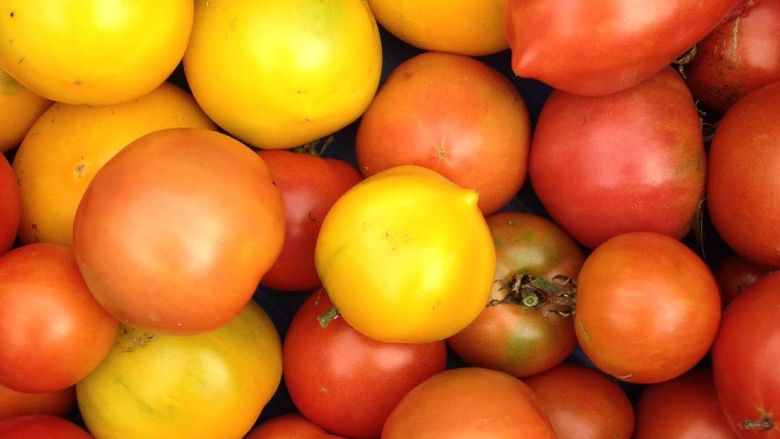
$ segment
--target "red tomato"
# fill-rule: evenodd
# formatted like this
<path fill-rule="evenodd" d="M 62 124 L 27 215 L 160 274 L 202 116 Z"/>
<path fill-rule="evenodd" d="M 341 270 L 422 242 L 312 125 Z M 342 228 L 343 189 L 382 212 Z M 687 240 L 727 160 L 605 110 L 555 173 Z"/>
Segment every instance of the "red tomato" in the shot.
<path fill-rule="evenodd" d="M 692 251 L 681 243 L 664 235 L 652 233 L 629 233 L 614 238 L 601 245 L 587 258 L 579 274 L 575 326 L 578 340 L 585 354 L 599 369 L 624 381 L 647 384 L 669 380 L 682 374 L 698 363 L 707 352 L 716 334 L 720 320 L 721 306 L 717 284 L 705 263 Z"/>
<path fill-rule="evenodd" d="M 698 44 L 697 56 L 686 68 L 688 83 L 694 96 L 702 102 L 706 107 L 723 113 L 734 103 L 746 94 L 772 82 L 780 80 L 780 2 L 771 0 L 749 1 L 744 12 L 719 25 L 715 30 Z"/>
<path fill-rule="evenodd" d="M 750 287 L 726 308 L 718 335 L 714 343 L 712 356 L 715 384 L 720 402 L 732 428 L 740 438 L 756 438 L 775 439 L 780 438 L 780 377 L 777 367 L 780 362 L 780 328 L 777 317 L 780 306 L 780 273 L 773 273 L 764 277 Z"/>
<path fill-rule="evenodd" d="M 342 439 L 341 437 L 328 434 L 325 430 L 314 423 L 299 415 L 295 414 L 289 414 L 276 417 L 265 422 L 254 428 L 244 439 Z"/>
<path fill-rule="evenodd" d="M 687 439 L 736 439 L 721 409 L 713 382 L 712 371 L 704 369 L 696 369 L 687 374 L 670 381 L 651 385 L 644 389 L 637 403 L 637 423 L 634 439 L 655 439 L 664 438 Z"/>
<path fill-rule="evenodd" d="M 71 412 L 75 405 L 76 401 L 74 387 L 68 387 L 60 391 L 43 393 L 26 393 L 13 390 L 0 385 L 0 419 L 3 419 L 16 416 L 38 414 L 46 414 L 58 416 L 65 416 Z"/>
<path fill-rule="evenodd" d="M 719 234 L 733 250 L 745 258 L 757 264 L 773 268 L 780 268 L 780 228 L 777 221 L 780 216 L 780 181 L 777 177 L 780 172 L 780 123 L 780 81 L 750 93 L 732 106 L 720 122 L 712 142 L 709 159 L 709 168 L 707 192 L 707 205 L 714 226 Z"/>
<path fill-rule="evenodd" d="M 226 135 L 203 129 L 176 128 L 159 131 L 143 136 L 120 151 L 97 173 L 81 200 L 74 223 L 74 251 L 87 284 L 98 300 L 109 312 L 124 323 L 152 332 L 183 334 L 199 333 L 222 326 L 235 317 L 251 298 L 261 278 L 278 256 L 284 236 L 284 214 L 280 195 L 264 162 L 252 150 Z"/>
<path fill-rule="evenodd" d="M 574 297 L 565 295 L 576 292 L 573 283 L 558 286 L 552 282 L 544 282 L 544 286 L 556 286 L 556 293 L 551 293 L 539 287 L 532 287 L 534 282 L 551 281 L 559 274 L 575 280 L 584 259 L 581 251 L 571 238 L 551 221 L 536 215 L 518 212 L 503 212 L 489 216 L 487 220 L 496 250 L 496 273 L 490 301 L 478 318 L 463 330 L 447 340 L 450 347 L 469 364 L 503 371 L 518 377 L 529 376 L 551 368 L 561 362 L 572 353 L 577 343 L 573 324 Z M 530 303 L 523 303 L 524 295 L 532 296 Z"/>
<path fill-rule="evenodd" d="M 581 243 L 591 248 L 618 234 L 634 231 L 648 231 L 662 233 L 680 239 L 690 231 L 695 213 L 704 193 L 706 160 L 698 114 L 690 94 L 682 79 L 669 67 L 644 83 L 623 92 L 603 97 L 581 97 L 557 91 L 546 101 L 536 126 L 531 151 L 529 172 L 534 191 L 555 221 Z"/>
<path fill-rule="evenodd" d="M 765 268 L 759 266 L 735 254 L 731 254 L 719 262 L 715 268 L 714 272 L 720 287 L 721 295 L 725 305 L 731 302 L 731 301 L 768 272 Z"/>
<path fill-rule="evenodd" d="M 327 294 L 322 290 L 310 297 L 297 312 L 290 325 L 284 342 L 283 359 L 285 382 L 292 400 L 304 416 L 334 433 L 351 437 L 378 437 L 389 414 L 405 394 L 424 380 L 444 370 L 446 366 L 446 347 L 443 341 L 424 344 L 390 343 L 372 340 L 354 330 L 341 318 L 334 319 L 325 325 L 318 318 L 333 308 Z"/>
<path fill-rule="evenodd" d="M 392 412 L 384 427 L 381 439 L 449 439 L 460 438 L 499 439 L 557 439 L 549 419 L 542 409 L 538 398 L 530 388 L 519 380 L 505 373 L 483 368 L 460 368 L 445 371 L 430 378 L 409 392 Z"/>
<path fill-rule="evenodd" d="M 0 187 L 0 255 L 6 253 L 12 246 L 16 237 L 20 219 L 21 202 L 18 182 L 12 168 L 4 155 L 0 154 Z"/>
<path fill-rule="evenodd" d="M 306 153 L 296 153 L 280 150 L 263 150 L 258 153 L 267 164 L 275 182 L 281 193 L 286 221 L 284 243 L 279 257 L 262 279 L 262 283 L 271 288 L 290 291 L 310 290 L 320 287 L 321 283 L 316 271 L 314 260 L 314 251 L 318 234 L 324 217 L 338 198 L 361 179 L 360 173 L 348 163 L 340 160 L 319 157 Z"/>
<path fill-rule="evenodd" d="M 616 383 L 600 373 L 582 366 L 571 364 L 563 364 L 526 380 L 526 384 L 537 394 L 544 410 L 548 415 L 559 439 L 631 439 L 634 427 L 634 413 L 631 402 L 623 391 Z M 672 438 L 677 436 L 658 436 L 657 438 Z"/>
<path fill-rule="evenodd" d="M 90 293 L 80 274 L 70 247 L 41 243 L 20 247 L 0 257 L 0 384 L 15 390 L 25 392 L 55 392 L 74 385 L 98 366 L 111 349 L 118 330 L 118 323 L 98 303 Z"/>
<path fill-rule="evenodd" d="M 93 437 L 73 423 L 62 418 L 49 415 L 27 415 L 0 420 L 0 436 L 4 439 L 92 439 Z"/>
<path fill-rule="evenodd" d="M 627 89 L 651 77 L 709 33 L 737 4 L 746 0 L 676 0 L 653 0 L 638 2 L 634 0 L 603 0 L 596 2 L 588 0 L 508 0 L 505 18 L 506 33 L 512 52 L 512 68 L 519 76 L 539 79 L 557 89 L 580 95 L 605 95 Z"/>
<path fill-rule="evenodd" d="M 479 206 L 485 214 L 495 212 L 515 196 L 526 178 L 528 148 L 530 140 L 530 123 L 523 98 L 509 80 L 487 65 L 466 56 L 428 52 L 405 61 L 392 72 L 361 119 L 356 140 L 356 153 L 360 171 L 367 177 L 398 165 L 419 165 L 435 170 L 461 187 L 475 189 L 479 194 Z"/>

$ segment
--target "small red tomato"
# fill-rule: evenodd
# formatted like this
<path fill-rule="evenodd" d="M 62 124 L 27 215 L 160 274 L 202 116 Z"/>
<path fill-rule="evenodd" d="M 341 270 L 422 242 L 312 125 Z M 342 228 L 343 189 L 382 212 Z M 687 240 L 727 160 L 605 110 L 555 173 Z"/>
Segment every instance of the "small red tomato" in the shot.
<path fill-rule="evenodd" d="M 6 253 L 12 246 L 16 237 L 19 225 L 20 217 L 21 202 L 18 182 L 13 170 L 4 155 L 0 154 L 0 255 Z"/>
<path fill-rule="evenodd" d="M 757 265 L 735 254 L 731 254 L 720 261 L 716 266 L 714 272 L 720 287 L 721 295 L 725 306 L 760 278 L 768 273 L 767 269 Z"/>
<path fill-rule="evenodd" d="M 339 436 L 330 435 L 322 428 L 316 424 L 297 414 L 288 414 L 273 418 L 259 425 L 247 434 L 246 439 L 344 439 Z"/>
<path fill-rule="evenodd" d="M 54 392 L 38 393 L 28 393 L 16 391 L 0 385 L 0 419 L 3 419 L 16 416 L 38 414 L 46 414 L 58 416 L 66 416 L 75 406 L 76 402 L 75 391 L 75 387 L 68 387 L 62 390 Z"/>
<path fill-rule="evenodd" d="M 85 431 L 73 423 L 62 418 L 49 415 L 27 415 L 0 420 L 0 438 L 5 439 L 92 439 L 93 437 Z"/>

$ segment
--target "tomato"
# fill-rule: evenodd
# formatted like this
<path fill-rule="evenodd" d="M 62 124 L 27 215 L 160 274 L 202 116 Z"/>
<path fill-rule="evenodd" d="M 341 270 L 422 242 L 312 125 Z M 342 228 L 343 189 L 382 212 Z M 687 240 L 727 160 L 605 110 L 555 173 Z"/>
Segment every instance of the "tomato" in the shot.
<path fill-rule="evenodd" d="M 780 215 L 780 205 L 776 202 L 780 194 L 780 181 L 776 177 L 780 169 L 780 126 L 775 122 L 780 116 L 780 81 L 761 88 L 746 96 L 730 108 L 719 124 L 711 145 L 707 192 L 707 207 L 717 232 L 731 248 L 746 259 L 759 265 L 775 268 L 780 267 L 780 230 L 777 226 L 777 219 Z"/>
<path fill-rule="evenodd" d="M 713 0 L 705 2 L 697 0 L 654 0 L 638 3 L 632 0 L 607 0 L 596 3 L 588 0 L 567 0 L 552 2 L 545 0 L 509 0 L 505 19 L 507 39 L 512 50 L 512 68 L 518 76 L 538 79 L 557 89 L 580 95 L 605 95 L 627 89 L 640 83 L 657 73 L 710 32 L 738 4 L 746 0 Z"/>
<path fill-rule="evenodd" d="M 554 220 L 583 245 L 594 248 L 609 238 L 625 232 L 642 231 L 662 233 L 680 239 L 689 232 L 705 188 L 706 160 L 699 118 L 690 94 L 681 78 L 670 67 L 645 82 L 624 92 L 602 97 L 581 97 L 557 91 L 552 94 L 543 107 L 537 123 L 531 148 L 529 172 L 533 189 Z"/>
<path fill-rule="evenodd" d="M 252 430 L 244 439 L 341 439 L 340 437 L 328 434 L 326 431 L 314 423 L 299 415 L 295 414 L 289 414 L 276 417 L 261 424 Z"/>
<path fill-rule="evenodd" d="M 448 438 L 513 439 L 522 438 L 533 439 L 556 438 L 547 415 L 543 412 L 537 397 L 529 387 L 519 380 L 507 374 L 489 369 L 475 368 L 459 368 L 445 371 L 428 379 L 409 392 L 392 412 L 382 432 L 382 439 L 406 439 L 410 438 L 429 439 Z"/>
<path fill-rule="evenodd" d="M 378 29 L 365 1 L 359 0 L 334 1 L 296 0 L 281 2 L 245 0 L 196 0 L 195 5 L 195 18 L 190 45 L 184 58 L 186 77 L 199 104 L 216 123 L 239 139 L 257 147 L 279 149 L 302 145 L 334 132 L 355 120 L 363 113 L 376 92 L 380 79 L 382 56 Z"/>
<path fill-rule="evenodd" d="M 459 187 L 432 170 L 410 165 L 392 168 L 367 178 L 345 193 L 334 205 L 324 220 L 315 249 L 315 263 L 320 277 L 333 302 L 347 323 L 366 336 L 380 341 L 420 343 L 442 340 L 461 330 L 478 316 L 488 299 L 495 269 L 495 254 L 489 230 L 477 205 L 477 192 Z"/>
<path fill-rule="evenodd" d="M 714 271 L 720 288 L 722 299 L 725 305 L 729 303 L 751 285 L 768 272 L 765 268 L 756 265 L 735 254 L 730 254 L 718 263 Z"/>
<path fill-rule="evenodd" d="M 670 380 L 684 373 L 698 363 L 707 352 L 716 334 L 720 320 L 721 306 L 717 284 L 708 267 L 694 252 L 678 241 L 661 234 L 636 232 L 620 235 L 604 243 L 588 256 L 578 276 L 577 308 L 575 318 L 575 328 L 578 340 L 585 354 L 599 369 L 624 381 L 646 384 Z"/>
<path fill-rule="evenodd" d="M 79 409 L 89 430 L 99 439 L 133 438 L 156 439 L 185 438 L 194 439 L 205 438 L 238 439 L 248 432 L 280 383 L 282 371 L 281 344 L 273 323 L 259 306 L 251 302 L 232 320 L 216 330 L 189 336 L 162 335 L 124 326 L 110 354 L 96 370 L 76 386 Z"/>
<path fill-rule="evenodd" d="M 51 102 L 29 91 L 0 69 L 0 114 L 4 115 L 0 121 L 0 152 L 8 151 L 18 146 L 28 131 L 38 118 L 49 106 Z"/>
<path fill-rule="evenodd" d="M 0 419 L 23 415 L 44 414 L 59 416 L 64 416 L 70 413 L 75 406 L 75 387 L 69 387 L 55 392 L 39 393 L 29 393 L 19 392 L 0 385 Z"/>
<path fill-rule="evenodd" d="M 192 28 L 193 6 L 191 0 L 142 0 L 130 2 L 119 0 L 41 0 L 33 3 L 25 0 L 0 0 L 0 67 L 34 93 L 55 101 L 77 104 L 107 105 L 127 101 L 149 92 L 165 80 L 175 68 L 184 54 Z"/>
<path fill-rule="evenodd" d="M 698 44 L 697 57 L 686 67 L 687 81 L 694 96 L 708 108 L 723 113 L 735 102 L 748 93 L 772 82 L 780 80 L 780 1 L 749 1 L 744 12 L 719 25 L 715 30 Z"/>
<path fill-rule="evenodd" d="M 19 226 L 21 205 L 19 185 L 11 167 L 4 155 L 0 154 L 0 256 L 10 250 L 15 240 Z"/>
<path fill-rule="evenodd" d="M 209 130 L 177 128 L 153 132 L 131 143 L 110 160 L 95 176 L 83 197 L 76 214 L 74 226 L 74 249 L 79 266 L 90 289 L 101 304 L 120 321 L 149 331 L 182 334 L 203 332 L 227 324 L 250 299 L 261 278 L 278 256 L 284 236 L 284 214 L 280 195 L 263 160 L 235 139 Z"/>
<path fill-rule="evenodd" d="M 721 409 L 713 382 L 712 371 L 705 369 L 696 369 L 686 374 L 667 382 L 650 385 L 643 392 L 637 402 L 637 426 L 634 439 L 645 439 L 668 438 L 691 439 L 705 438 L 710 439 L 736 439 Z"/>
<path fill-rule="evenodd" d="M 165 128 L 184 127 L 214 128 L 213 124 L 199 108 L 191 96 L 174 86 L 166 82 L 149 94 L 125 103 L 105 106 L 87 106 L 55 103 L 33 126 L 16 153 L 13 166 L 20 185 L 22 200 L 22 214 L 19 235 L 23 242 L 52 242 L 71 245 L 74 219 L 77 207 L 89 183 L 100 168 L 124 146 L 145 134 Z"/>
<path fill-rule="evenodd" d="M 33 244 L 15 249 L 0 258 L 0 385 L 22 392 L 54 392 L 73 385 L 97 367 L 109 351 L 116 335 L 118 323 L 101 307 L 90 293 L 79 272 L 71 248 L 53 244 Z"/>
<path fill-rule="evenodd" d="M 502 212 L 487 217 L 497 255 L 495 279 L 491 293 L 491 300 L 475 321 L 447 340 L 450 347 L 469 364 L 503 371 L 518 377 L 529 376 L 551 368 L 562 361 L 572 353 L 576 344 L 573 322 L 574 298 L 575 286 L 563 280 L 553 280 L 557 275 L 575 279 L 584 259 L 581 250 L 561 229 L 549 220 L 533 214 L 517 212 Z M 540 287 L 533 285 L 546 279 Z M 552 292 L 542 289 L 552 287 Z"/>
<path fill-rule="evenodd" d="M 361 120 L 356 139 L 357 162 L 362 173 L 369 176 L 398 165 L 419 165 L 435 170 L 462 187 L 475 189 L 480 194 L 479 207 L 487 214 L 497 211 L 516 194 L 525 180 L 530 139 L 530 124 L 526 107 L 521 95 L 508 80 L 492 68 L 469 57 L 438 53 L 425 53 L 404 62 L 392 72 Z"/>
<path fill-rule="evenodd" d="M 558 439 L 631 439 L 634 427 L 634 413 L 631 402 L 621 388 L 613 381 L 601 374 L 585 367 L 572 364 L 562 364 L 543 373 L 530 378 L 524 382 L 536 393 L 545 412 L 550 418 Z M 670 438 L 678 436 L 655 436 Z"/>
<path fill-rule="evenodd" d="M 777 310 L 780 306 L 780 273 L 772 273 L 759 280 L 731 302 L 724 312 L 723 320 L 712 350 L 713 375 L 720 402 L 732 428 L 740 438 L 760 438 L 773 439 L 780 438 L 780 377 L 777 373 L 776 366 L 780 360 L 780 328 L 777 324 Z"/>
<path fill-rule="evenodd" d="M 314 252 L 316 241 L 323 219 L 331 207 L 341 195 L 361 180 L 361 176 L 355 168 L 345 161 L 320 157 L 306 153 L 294 153 L 289 151 L 263 150 L 258 153 L 267 164 L 275 182 L 281 193 L 286 221 L 284 243 L 279 257 L 262 279 L 263 284 L 274 289 L 287 290 L 313 290 L 321 285 L 314 262 Z"/>
<path fill-rule="evenodd" d="M 30 415 L 16 417 L 0 420 L 0 436 L 4 439 L 37 439 L 41 438 L 52 439 L 93 439 L 90 435 L 73 423 L 61 418 L 49 415 Z"/>
<path fill-rule="evenodd" d="M 504 32 L 503 21 L 506 0 L 492 0 L 488 1 L 470 0 L 445 1 L 439 0 L 421 0 L 410 2 L 387 0 L 367 0 L 379 23 L 394 35 L 412 45 L 426 50 L 456 53 L 464 55 L 485 55 L 501 51 L 508 48 Z"/>
<path fill-rule="evenodd" d="M 375 341 L 360 334 L 340 318 L 322 322 L 322 318 L 333 307 L 326 292 L 322 290 L 308 298 L 294 316 L 284 342 L 284 377 L 291 399 L 303 415 L 329 431 L 348 437 L 379 437 L 387 417 L 404 395 L 421 382 L 446 369 L 446 347 L 443 341 L 424 344 L 390 343 Z"/>

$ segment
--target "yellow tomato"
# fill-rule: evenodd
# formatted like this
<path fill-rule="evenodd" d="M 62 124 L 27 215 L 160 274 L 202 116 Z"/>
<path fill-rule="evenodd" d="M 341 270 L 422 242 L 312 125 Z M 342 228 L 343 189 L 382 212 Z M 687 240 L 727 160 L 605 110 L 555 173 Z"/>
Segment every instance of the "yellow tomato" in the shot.
<path fill-rule="evenodd" d="M 508 48 L 504 30 L 503 17 L 507 0 L 368 0 L 371 8 L 378 22 L 394 35 L 412 45 L 426 50 L 448 52 L 474 56 L 495 53 Z"/>
<path fill-rule="evenodd" d="M 44 111 L 51 105 L 50 101 L 35 94 L 26 89 L 0 69 L 0 153 L 8 151 L 19 145 L 30 128 Z"/>
<path fill-rule="evenodd" d="M 0 0 L 0 67 L 33 92 L 52 100 L 74 104 L 113 104 L 129 100 L 150 92 L 167 78 L 180 61 L 186 48 L 192 25 L 193 0 Z"/>
<path fill-rule="evenodd" d="M 365 110 L 376 92 L 381 72 L 381 46 L 377 26 L 364 0 L 196 0 L 195 17 L 191 42 L 183 61 L 188 82 L 198 103 L 217 124 L 242 141 L 257 147 L 279 149 L 302 145 L 334 132 L 358 118 Z"/>
<path fill-rule="evenodd" d="M 123 326 L 112 351 L 100 366 L 76 386 L 78 405 L 87 427 L 96 439 L 127 439 L 132 438 L 155 439 L 238 439 L 248 432 L 280 383 L 282 372 L 281 343 L 273 323 L 259 306 L 252 302 L 228 324 L 214 331 L 192 336 L 158 335 Z"/>
<path fill-rule="evenodd" d="M 68 245 L 72 243 L 72 229 L 77 207 L 89 183 L 100 168 L 124 146 L 141 136 L 164 128 L 187 127 L 214 128 L 213 124 L 199 108 L 191 95 L 170 84 L 164 83 L 151 93 L 126 103 L 109 106 L 80 106 L 58 103 L 51 106 L 32 127 L 17 151 L 13 164 L 20 185 L 22 212 L 19 235 L 23 242 L 54 242 Z"/>
<path fill-rule="evenodd" d="M 416 166 L 400 166 L 379 173 L 357 184 L 337 201 L 324 220 L 316 246 L 315 256 L 318 273 L 334 304 L 347 323 L 366 336 L 382 341 L 422 343 L 445 339 L 461 330 L 477 317 L 486 304 L 492 285 L 495 267 L 495 251 L 489 230 L 477 204 L 479 195 L 473 190 L 460 188 L 434 171 Z"/>

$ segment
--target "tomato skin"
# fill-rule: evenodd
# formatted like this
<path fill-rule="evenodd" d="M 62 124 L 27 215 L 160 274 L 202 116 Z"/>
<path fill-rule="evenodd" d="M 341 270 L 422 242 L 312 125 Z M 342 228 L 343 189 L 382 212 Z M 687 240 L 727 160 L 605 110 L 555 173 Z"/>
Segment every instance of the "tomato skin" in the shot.
<path fill-rule="evenodd" d="M 17 416 L 39 414 L 47 414 L 57 416 L 67 416 L 75 406 L 75 387 L 68 387 L 60 391 L 43 393 L 26 393 L 13 390 L 0 385 L 0 419 L 8 418 Z"/>
<path fill-rule="evenodd" d="M 538 79 L 557 89 L 579 95 L 603 96 L 630 88 L 653 76 L 709 33 L 741 0 L 716 0 L 705 2 L 694 0 L 674 1 L 656 0 L 637 3 L 630 0 L 607 0 L 596 3 L 586 0 L 566 0 L 554 2 L 543 0 L 508 0 L 505 18 L 506 34 L 512 53 L 512 68 L 518 76 Z"/>
<path fill-rule="evenodd" d="M 767 269 L 754 264 L 735 254 L 732 254 L 727 256 L 716 265 L 714 272 L 720 287 L 723 303 L 726 305 L 743 292 L 760 278 L 768 273 Z"/>
<path fill-rule="evenodd" d="M 549 417 L 559 439 L 598 439 L 602 438 L 621 439 L 631 439 L 634 426 L 634 413 L 631 402 L 623 391 L 616 383 L 600 373 L 579 365 L 564 363 L 524 381 L 536 394 L 545 412 Z M 656 436 L 659 438 L 672 436 Z"/>
<path fill-rule="evenodd" d="M 541 408 L 538 398 L 526 384 L 508 374 L 488 369 L 476 368 L 459 368 L 445 371 L 428 379 L 409 392 L 392 412 L 384 427 L 381 439 L 456 439 L 460 438 L 501 439 L 556 439 L 548 417 Z"/>
<path fill-rule="evenodd" d="M 50 101 L 35 94 L 26 89 L 0 69 L 0 113 L 4 116 L 0 121 L 0 153 L 5 152 L 17 147 L 31 127 L 42 113 L 51 105 Z"/>
<path fill-rule="evenodd" d="M 348 437 L 374 438 L 379 436 L 389 414 L 402 398 L 415 386 L 446 368 L 446 347 L 443 341 L 424 344 L 388 343 L 372 340 L 353 329 L 341 318 L 332 319 L 324 329 L 317 318 L 333 308 L 325 290 L 320 290 L 305 301 L 291 322 L 284 343 L 284 372 L 285 382 L 293 402 L 303 415 L 329 431 Z"/>
<path fill-rule="evenodd" d="M 712 349 L 713 374 L 719 399 L 731 427 L 740 438 L 762 438 L 773 439 L 780 438 L 780 377 L 777 373 L 776 366 L 780 360 L 780 329 L 777 324 L 776 311 L 780 305 L 780 273 L 771 273 L 759 280 L 731 302 L 725 311 L 719 332 Z M 752 420 L 755 425 L 749 425 Z"/>
<path fill-rule="evenodd" d="M 667 382 L 655 384 L 646 387 L 637 402 L 637 426 L 634 439 L 646 439 L 667 438 L 690 439 L 706 438 L 711 439 L 737 439 L 732 431 L 720 406 L 714 385 L 711 369 L 695 369 L 686 374 Z"/>
<path fill-rule="evenodd" d="M 4 439 L 37 439 L 41 438 L 52 439 L 93 439 L 93 437 L 73 423 L 64 419 L 55 416 L 47 415 L 26 415 L 0 420 L 0 436 Z"/>
<path fill-rule="evenodd" d="M 664 235 L 644 232 L 623 234 L 611 239 L 600 246 L 587 258 L 579 274 L 575 326 L 578 341 L 588 358 L 601 370 L 627 382 L 647 384 L 669 380 L 681 375 L 700 361 L 707 352 L 716 334 L 720 320 L 721 306 L 717 284 L 708 267 L 694 252 L 678 241 Z"/>
<path fill-rule="evenodd" d="M 192 334 L 220 327 L 234 317 L 251 298 L 262 276 L 273 263 L 281 249 L 284 232 L 284 214 L 280 195 L 263 160 L 243 144 L 223 134 L 207 130 L 182 128 L 157 131 L 140 138 L 123 149 L 98 172 L 81 200 L 74 223 L 74 249 L 79 266 L 90 289 L 101 304 L 120 321 L 153 332 Z"/>
<path fill-rule="evenodd" d="M 775 122 L 780 116 L 780 81 L 751 92 L 731 107 L 720 122 L 712 142 L 709 158 L 709 169 L 707 191 L 707 205 L 714 227 L 729 247 L 746 259 L 760 265 L 770 268 L 780 267 L 780 230 L 777 226 L 777 219 L 780 215 L 780 206 L 776 201 L 780 195 L 780 182 L 776 177 L 780 171 L 780 127 Z"/>
<path fill-rule="evenodd" d="M 0 154 L 0 255 L 4 254 L 13 246 L 19 226 L 21 211 L 21 201 L 19 185 L 11 167 L 4 155 Z"/>
<path fill-rule="evenodd" d="M 259 155 L 267 164 L 276 185 L 280 190 L 285 213 L 285 230 L 284 243 L 280 254 L 273 265 L 263 277 L 262 283 L 271 288 L 288 291 L 312 290 L 318 288 L 321 284 L 314 262 L 314 253 L 317 237 L 324 218 L 331 207 L 341 195 L 360 181 L 362 177 L 357 170 L 345 161 L 315 156 L 311 154 L 276 150 L 260 150 Z"/>
<path fill-rule="evenodd" d="M 361 119 L 356 139 L 357 162 L 363 176 L 369 176 L 398 165 L 417 165 L 433 169 L 462 187 L 475 189 L 480 194 L 479 207 L 486 215 L 495 212 L 515 196 L 525 180 L 530 139 L 530 124 L 527 109 L 522 97 L 513 85 L 497 71 L 478 61 L 465 56 L 428 52 L 407 60 L 392 72 Z"/>
<path fill-rule="evenodd" d="M 670 67 L 643 83 L 624 92 L 602 97 L 583 97 L 555 91 L 545 103 L 536 126 L 531 148 L 529 172 L 533 189 L 554 220 L 583 245 L 594 248 L 609 238 L 625 232 L 642 231 L 662 233 L 680 239 L 690 231 L 695 213 L 704 194 L 707 159 L 703 143 L 699 118 L 689 91 L 680 77 Z"/>
<path fill-rule="evenodd" d="M 98 303 L 87 288 L 79 271 L 71 248 L 53 244 L 32 244 L 15 249 L 0 258 L 0 384 L 15 390 L 25 392 L 54 392 L 73 385 L 97 367 L 110 350 L 117 332 L 118 323 Z"/>
<path fill-rule="evenodd" d="M 331 435 L 316 424 L 297 414 L 288 414 L 273 418 L 255 427 L 244 439 L 344 439 L 339 436 Z"/>

